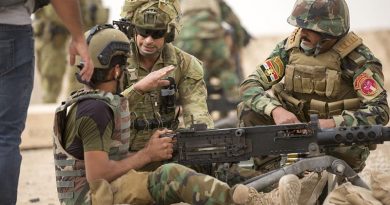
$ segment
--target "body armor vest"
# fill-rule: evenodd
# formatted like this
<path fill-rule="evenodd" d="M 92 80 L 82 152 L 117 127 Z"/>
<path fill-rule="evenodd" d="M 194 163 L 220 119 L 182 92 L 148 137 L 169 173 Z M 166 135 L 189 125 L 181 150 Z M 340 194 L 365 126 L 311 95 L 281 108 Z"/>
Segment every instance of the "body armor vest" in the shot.
<path fill-rule="evenodd" d="M 128 153 L 130 126 L 128 106 L 127 99 L 116 96 L 110 93 L 99 91 L 79 91 L 71 96 L 71 98 L 69 99 L 56 109 L 54 129 L 54 154 L 55 170 L 58 195 L 61 203 L 70 204 L 91 204 L 89 194 L 89 188 L 85 174 L 85 165 L 83 160 L 78 159 L 66 152 L 63 146 L 64 142 L 62 141 L 66 125 L 67 108 L 72 105 L 80 101 L 87 99 L 96 99 L 105 102 L 112 110 L 114 114 L 114 119 L 115 125 L 110 146 L 109 157 L 112 160 L 120 160 L 126 157 Z"/>
<path fill-rule="evenodd" d="M 166 128 L 176 130 L 179 124 L 178 117 L 175 113 L 175 108 L 161 107 L 168 104 L 162 102 L 162 93 L 164 94 L 161 87 L 143 95 L 141 99 L 137 99 L 135 103 L 130 101 L 129 100 L 129 105 L 131 121 L 131 126 L 130 149 L 133 151 L 137 151 L 143 148 L 156 128 Z M 131 42 L 132 57 L 129 58 L 128 63 L 129 63 L 127 77 L 127 87 L 132 85 L 144 77 L 139 74 L 140 67 L 135 43 Z M 164 67 L 170 65 L 178 66 L 182 64 L 178 61 L 180 58 L 171 44 L 166 44 L 163 49 L 162 54 L 163 55 Z M 181 76 L 177 76 L 175 71 L 168 75 L 177 83 L 181 80 Z M 178 96 L 177 88 L 172 94 Z"/>
<path fill-rule="evenodd" d="M 299 112 L 303 110 L 306 120 L 309 114 L 318 114 L 322 118 L 329 118 L 334 115 L 339 115 L 344 109 L 358 109 L 360 104 L 357 98 L 357 94 L 354 90 L 352 79 L 348 79 L 343 76 L 346 71 L 341 68 L 341 60 L 357 47 L 362 44 L 362 40 L 352 32 L 348 34 L 337 42 L 329 51 L 315 56 L 308 56 L 301 52 L 299 47 L 300 39 L 300 30 L 289 38 L 286 44 L 286 50 L 290 51 L 290 58 L 285 70 L 284 90 L 291 96 L 301 102 L 300 108 L 294 108 L 293 112 Z"/>

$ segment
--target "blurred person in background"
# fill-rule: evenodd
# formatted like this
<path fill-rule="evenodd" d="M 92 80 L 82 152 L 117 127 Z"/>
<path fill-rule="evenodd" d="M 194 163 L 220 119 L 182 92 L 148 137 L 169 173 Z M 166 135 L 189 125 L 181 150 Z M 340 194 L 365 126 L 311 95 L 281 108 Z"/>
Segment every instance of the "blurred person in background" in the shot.
<path fill-rule="evenodd" d="M 240 57 L 240 50 L 249 43 L 251 37 L 246 30 L 242 26 L 237 16 L 224 0 L 180 0 L 183 16 L 182 21 L 183 27 L 174 43 L 176 46 L 200 59 L 203 63 L 205 75 L 204 76 L 209 96 L 208 103 L 210 112 L 219 110 L 222 117 L 226 116 L 229 110 L 234 110 L 239 100 L 238 88 L 239 84 L 243 79 Z M 220 96 L 220 98 L 216 99 L 211 98 L 213 94 Z"/>
<path fill-rule="evenodd" d="M 61 92 L 63 80 L 65 73 L 69 73 L 68 80 L 68 93 L 82 87 L 82 85 L 75 81 L 74 72 L 66 72 L 67 62 L 67 54 L 66 50 L 70 34 L 52 6 L 48 6 L 35 13 L 35 17 L 33 21 L 37 67 L 38 73 L 40 76 L 40 80 L 42 91 L 42 99 L 43 103 L 55 103 Z M 101 0 L 81 0 L 80 5 L 81 13 L 84 24 L 84 29 L 88 29 L 97 24 L 103 24 L 107 22 L 109 13 L 108 9 L 104 8 Z"/>

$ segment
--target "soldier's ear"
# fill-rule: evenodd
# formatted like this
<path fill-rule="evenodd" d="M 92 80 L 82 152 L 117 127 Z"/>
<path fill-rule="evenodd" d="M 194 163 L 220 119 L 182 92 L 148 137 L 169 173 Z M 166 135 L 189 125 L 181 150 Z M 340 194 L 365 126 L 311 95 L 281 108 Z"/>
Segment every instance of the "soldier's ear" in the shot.
<path fill-rule="evenodd" d="M 118 64 L 116 64 L 114 70 L 114 77 L 115 79 L 119 79 L 121 75 L 121 66 Z"/>

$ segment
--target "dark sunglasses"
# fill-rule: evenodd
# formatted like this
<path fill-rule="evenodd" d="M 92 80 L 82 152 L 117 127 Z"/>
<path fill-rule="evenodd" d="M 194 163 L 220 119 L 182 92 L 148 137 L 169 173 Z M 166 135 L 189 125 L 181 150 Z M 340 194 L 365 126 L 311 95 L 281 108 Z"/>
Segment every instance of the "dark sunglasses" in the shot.
<path fill-rule="evenodd" d="M 166 34 L 166 30 L 157 30 L 145 29 L 136 27 L 136 30 L 137 34 L 138 34 L 145 38 L 149 36 L 150 36 L 154 39 L 158 39 L 164 37 Z"/>

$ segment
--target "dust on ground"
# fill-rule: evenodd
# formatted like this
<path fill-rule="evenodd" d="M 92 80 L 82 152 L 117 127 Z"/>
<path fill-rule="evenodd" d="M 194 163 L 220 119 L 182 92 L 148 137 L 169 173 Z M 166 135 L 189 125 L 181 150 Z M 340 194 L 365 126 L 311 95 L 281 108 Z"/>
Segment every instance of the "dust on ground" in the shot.
<path fill-rule="evenodd" d="M 34 204 L 41 205 L 55 205 L 59 204 L 57 197 L 54 172 L 54 165 L 52 151 L 51 149 L 32 150 L 22 151 L 23 161 L 22 161 L 19 185 L 18 201 L 17 204 L 22 205 Z M 265 60 L 276 44 L 283 39 L 286 35 L 281 36 L 266 36 L 258 37 L 247 46 L 242 55 L 244 72 L 246 76 L 253 72 L 257 64 Z M 390 30 L 384 31 L 356 33 L 363 38 L 365 43 L 382 62 L 385 79 L 385 88 L 390 91 L 390 81 L 386 77 L 390 76 Z M 367 161 L 367 165 L 361 174 L 368 182 L 370 171 L 373 170 L 390 171 L 390 144 L 378 145 L 377 150 L 373 151 Z M 32 104 L 40 103 L 39 78 L 37 74 L 32 97 Z M 46 139 L 51 141 L 51 133 L 39 133 L 46 135 Z M 52 121 L 48 122 L 38 122 L 52 124 Z M 64 94 L 60 95 L 63 99 Z"/>

